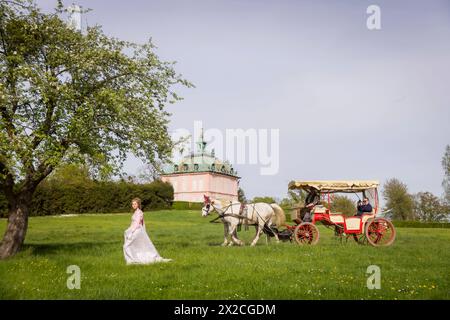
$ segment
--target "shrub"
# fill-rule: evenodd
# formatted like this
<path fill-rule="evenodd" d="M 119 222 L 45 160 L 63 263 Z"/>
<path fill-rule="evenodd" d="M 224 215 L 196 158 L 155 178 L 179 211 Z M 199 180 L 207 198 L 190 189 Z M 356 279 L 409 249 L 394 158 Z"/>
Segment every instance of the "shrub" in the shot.
<path fill-rule="evenodd" d="M 442 222 L 430 222 L 410 221 L 406 221 L 398 220 L 396 221 L 392 221 L 392 222 L 396 228 L 397 227 L 402 228 L 402 227 L 409 228 L 450 228 L 450 223 Z"/>

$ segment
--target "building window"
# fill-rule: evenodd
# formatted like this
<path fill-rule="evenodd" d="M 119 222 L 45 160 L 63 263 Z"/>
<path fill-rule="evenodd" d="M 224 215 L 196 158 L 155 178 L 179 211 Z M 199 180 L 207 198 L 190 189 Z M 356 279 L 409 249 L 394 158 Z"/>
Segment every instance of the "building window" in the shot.
<path fill-rule="evenodd" d="M 215 164 L 212 164 L 211 166 L 211 170 L 214 171 L 215 171 Z"/>
<path fill-rule="evenodd" d="M 199 171 L 199 166 L 200 165 L 196 164 L 195 163 L 194 168 L 195 171 Z"/>
<path fill-rule="evenodd" d="M 178 172 L 179 168 L 178 165 L 174 165 L 174 171 L 177 172 Z"/>
<path fill-rule="evenodd" d="M 225 167 L 226 166 L 222 166 L 221 171 L 223 173 L 225 173 L 226 172 Z"/>
<path fill-rule="evenodd" d="M 185 164 L 184 163 L 183 168 L 184 171 L 188 171 L 188 166 L 189 165 Z"/>

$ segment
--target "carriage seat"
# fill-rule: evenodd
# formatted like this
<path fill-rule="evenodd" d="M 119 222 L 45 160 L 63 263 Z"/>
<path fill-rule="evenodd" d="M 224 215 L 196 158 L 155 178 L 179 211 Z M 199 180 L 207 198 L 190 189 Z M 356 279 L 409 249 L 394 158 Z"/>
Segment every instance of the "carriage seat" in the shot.
<path fill-rule="evenodd" d="M 375 210 L 373 209 L 371 213 L 365 213 L 360 216 L 361 220 L 362 218 L 362 222 L 364 225 L 367 221 L 368 220 L 372 218 L 375 218 L 376 214 L 375 215 Z"/>
<path fill-rule="evenodd" d="M 345 225 L 347 230 L 358 230 L 360 229 L 360 225 L 362 225 L 362 232 L 364 229 L 365 224 L 370 218 L 375 218 L 376 215 L 374 210 L 373 209 L 371 213 L 365 213 L 360 216 L 354 216 L 345 218 Z"/>
<path fill-rule="evenodd" d="M 359 219 L 362 219 L 362 223 L 365 224 L 369 219 L 374 218 L 375 218 L 376 214 L 375 215 L 375 210 L 373 210 L 372 213 L 364 213 L 363 215 L 359 216 L 347 217 L 347 218 L 340 212 L 329 212 L 330 216 L 329 217 L 330 221 L 337 224 L 343 224 L 346 219 L 353 218 L 358 219 L 354 221 L 355 224 L 359 224 Z M 351 222 L 349 221 L 349 223 L 353 223 Z"/>
<path fill-rule="evenodd" d="M 330 215 L 329 218 L 332 223 L 341 224 L 343 224 L 345 219 L 343 214 L 341 213 L 343 212 L 329 212 Z"/>

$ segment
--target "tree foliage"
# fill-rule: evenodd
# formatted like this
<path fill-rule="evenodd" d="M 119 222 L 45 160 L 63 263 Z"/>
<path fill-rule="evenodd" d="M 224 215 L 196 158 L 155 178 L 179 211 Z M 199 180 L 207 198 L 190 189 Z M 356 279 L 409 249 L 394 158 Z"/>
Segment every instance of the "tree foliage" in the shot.
<path fill-rule="evenodd" d="M 282 199 L 280 203 L 282 207 L 290 208 L 299 207 L 303 206 L 306 198 L 306 192 L 302 190 L 298 190 L 296 191 L 292 190 L 288 190 L 287 197 Z"/>
<path fill-rule="evenodd" d="M 0 137 L 2 154 L 1 163 L 14 178 L 25 180 L 30 171 L 37 171 L 42 176 L 63 161 L 76 161 L 87 162 L 102 171 L 108 172 L 119 169 L 129 151 L 151 163 L 160 158 L 167 158 L 170 154 L 172 144 L 167 131 L 168 113 L 163 109 L 169 100 L 177 100 L 178 96 L 169 88 L 176 83 L 190 85 L 175 73 L 171 63 L 160 61 L 153 51 L 154 47 L 151 42 L 140 45 L 107 37 L 99 27 L 88 28 L 86 36 L 72 29 L 56 14 L 43 14 L 35 7 L 31 6 L 26 9 L 19 9 L 8 2 L 2 2 L 1 8 L 0 75 L 0 104 L 1 108 Z"/>
<path fill-rule="evenodd" d="M 415 197 L 415 215 L 420 221 L 429 222 L 437 222 L 446 221 L 449 211 L 448 213 L 449 208 L 445 204 L 441 202 L 439 198 L 429 192 L 419 192 Z"/>
<path fill-rule="evenodd" d="M 93 181 L 90 174 L 89 169 L 86 165 L 83 165 L 75 163 L 65 164 L 61 165 L 54 170 L 42 183 L 51 183 L 65 185 L 87 185 L 92 183 Z"/>
<path fill-rule="evenodd" d="M 356 214 L 357 210 L 355 204 L 351 199 L 346 196 L 342 195 L 335 195 L 332 202 L 331 203 L 330 210 L 333 212 L 339 212 L 343 214 L 348 216 L 352 216 Z"/>
<path fill-rule="evenodd" d="M 265 197 L 254 197 L 252 201 L 254 203 L 261 202 L 270 204 L 275 203 L 276 203 L 276 201 L 273 197 L 267 196 L 263 196 Z"/>
<path fill-rule="evenodd" d="M 385 210 L 392 210 L 390 215 L 393 219 L 400 220 L 414 220 L 414 201 L 412 196 L 408 192 L 407 186 L 396 178 L 392 178 L 385 183 L 383 187 L 383 195 L 385 202 Z"/>

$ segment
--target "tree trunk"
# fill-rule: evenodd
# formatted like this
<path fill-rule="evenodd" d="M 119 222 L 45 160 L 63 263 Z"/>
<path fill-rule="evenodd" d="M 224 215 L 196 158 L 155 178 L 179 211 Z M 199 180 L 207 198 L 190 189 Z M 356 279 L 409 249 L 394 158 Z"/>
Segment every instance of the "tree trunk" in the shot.
<path fill-rule="evenodd" d="M 14 255 L 19 251 L 24 241 L 28 225 L 29 207 L 30 209 L 32 193 L 19 195 L 12 203 L 9 203 L 9 215 L 7 228 L 0 246 L 0 259 L 5 259 Z"/>

